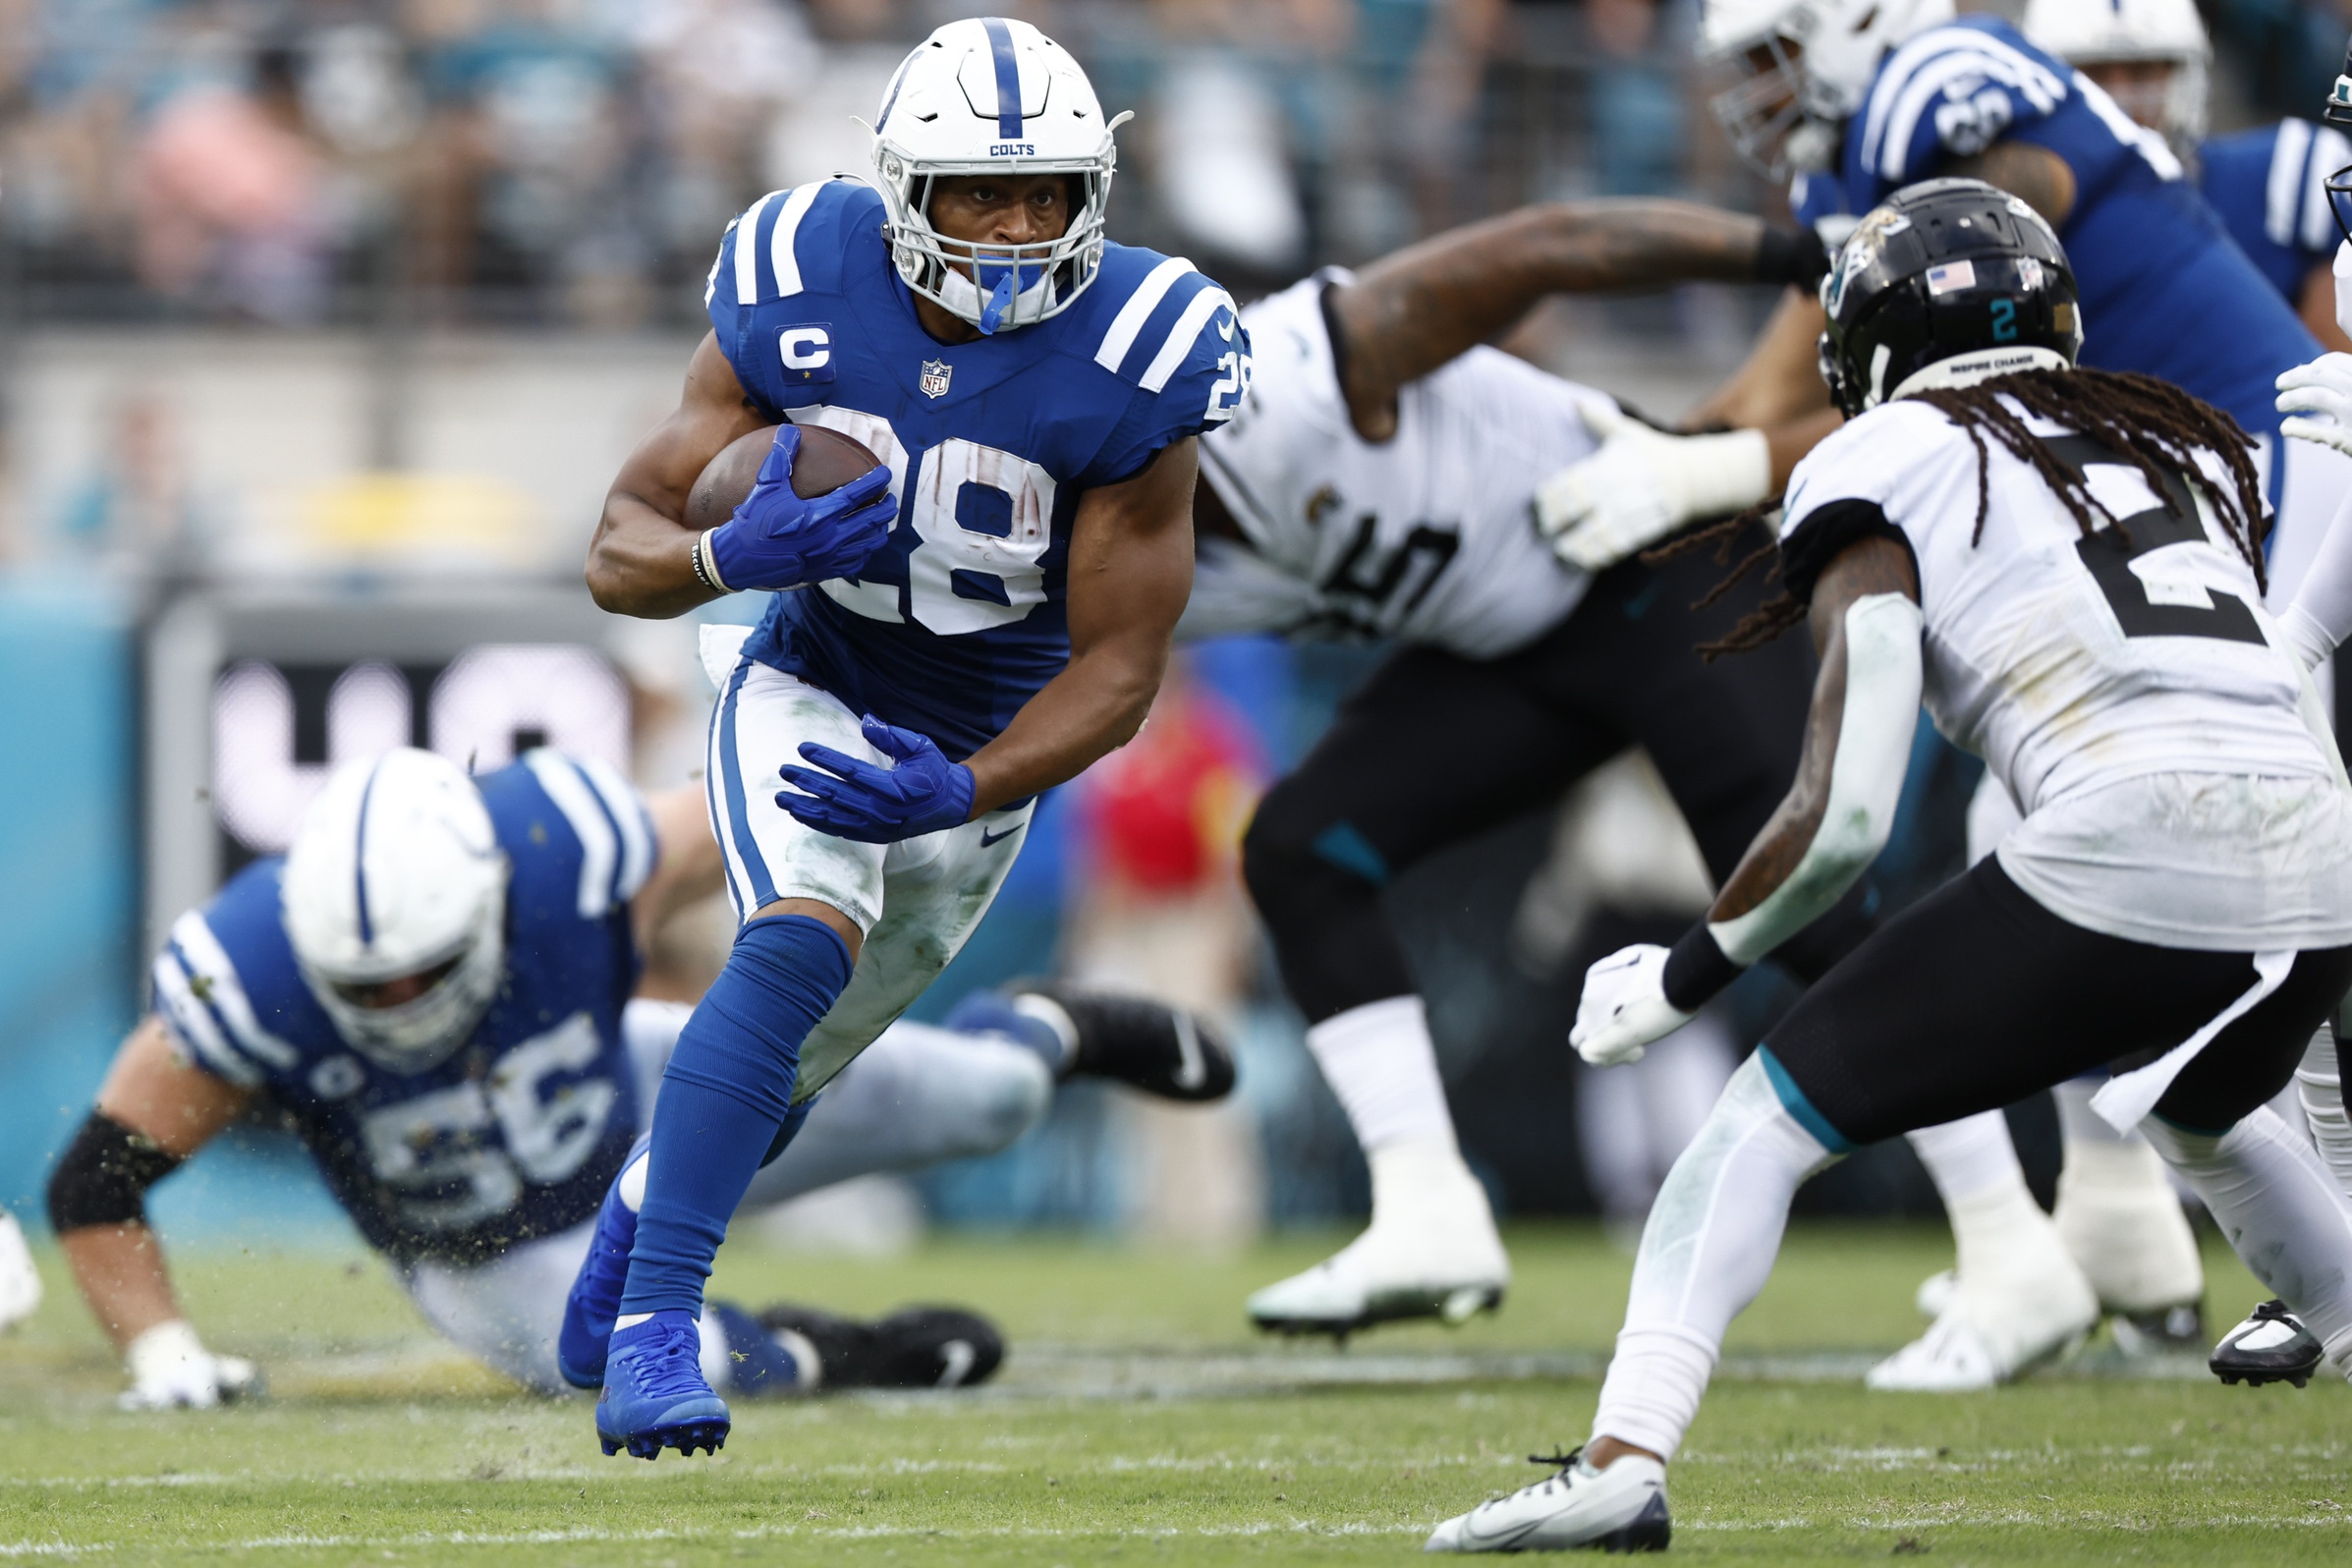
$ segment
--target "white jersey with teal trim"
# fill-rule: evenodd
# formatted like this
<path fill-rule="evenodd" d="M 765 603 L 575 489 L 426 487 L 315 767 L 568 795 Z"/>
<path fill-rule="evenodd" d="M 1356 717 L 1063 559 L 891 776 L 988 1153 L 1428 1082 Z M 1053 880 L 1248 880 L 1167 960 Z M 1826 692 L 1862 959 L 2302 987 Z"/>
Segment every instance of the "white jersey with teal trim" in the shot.
<path fill-rule="evenodd" d="M 2118 455 L 2038 418 L 2031 427 L 2114 518 L 2088 536 L 2038 472 L 1988 439 L 1986 518 L 1978 533 L 1978 447 L 1942 412 L 1906 398 L 1867 412 L 1821 442 L 1793 474 L 1781 535 L 1784 575 L 1803 592 L 1844 545 L 1869 534 L 1900 537 L 1916 561 L 1924 611 L 1925 705 L 1945 737 L 1983 757 L 2027 817 L 1999 848 L 2004 869 L 2044 907 L 2087 929 L 2173 947 L 2234 952 L 2352 943 L 2352 803 L 2308 680 L 2263 605 L 2253 571 L 2221 530 L 2211 499 L 2227 484 L 2218 461 L 2204 453 L 2193 483 L 2172 476 L 2161 494 Z"/>
<path fill-rule="evenodd" d="M 1397 433 L 1384 443 L 1357 436 L 1340 394 L 1320 306 L 1321 289 L 1344 275 L 1325 272 L 1260 302 L 1242 312 L 1256 355 L 1256 376 L 1234 419 L 1202 439 L 1202 473 L 1249 541 L 1204 538 L 1182 635 L 1270 630 L 1295 635 L 1400 639 L 1476 658 L 1498 657 L 1528 644 L 1564 619 L 1580 601 L 1589 579 L 1560 560 L 1537 531 L 1531 502 L 1541 479 L 1596 449 L 1579 410 L 1608 399 L 1484 346 L 1400 390 Z"/>

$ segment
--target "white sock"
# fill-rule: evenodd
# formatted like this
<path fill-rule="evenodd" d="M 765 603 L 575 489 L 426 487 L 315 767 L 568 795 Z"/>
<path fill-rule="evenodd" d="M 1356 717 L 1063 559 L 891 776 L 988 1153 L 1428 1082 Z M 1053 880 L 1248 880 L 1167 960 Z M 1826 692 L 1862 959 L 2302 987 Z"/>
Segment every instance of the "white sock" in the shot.
<path fill-rule="evenodd" d="M 1422 998 L 1408 994 L 1355 1007 L 1308 1028 L 1307 1042 L 1367 1154 L 1400 1140 L 1439 1141 L 1451 1148 L 1455 1137 Z"/>
<path fill-rule="evenodd" d="M 2298 1094 L 2309 1130 L 2320 1156 L 2335 1179 L 2340 1193 L 2352 1200 L 2352 1119 L 2348 1119 L 2340 1072 L 2341 1060 L 2332 1026 L 2324 1025 L 2315 1035 L 2295 1075 Z"/>
<path fill-rule="evenodd" d="M 1965 1201 L 1995 1190 L 2011 1190 L 2031 1200 L 2003 1114 L 1995 1110 L 1910 1132 L 1906 1137 L 1931 1176 L 1947 1209 Z"/>
<path fill-rule="evenodd" d="M 2119 1132 L 2091 1106 L 2091 1099 L 2108 1081 L 2104 1076 L 2085 1076 L 2067 1080 L 2054 1087 L 2052 1092 L 2059 1117 L 2063 1143 L 2068 1146 L 2109 1144 L 2141 1144 L 2145 1142 L 2137 1131 Z"/>
<path fill-rule="evenodd" d="M 2196 1189 L 2241 1260 L 2318 1337 L 2340 1372 L 2352 1372 L 2352 1209 L 2313 1148 L 2266 1106 L 2256 1110 L 2221 1136 L 2185 1132 L 2152 1116 L 2142 1125 L 2150 1143 Z"/>
<path fill-rule="evenodd" d="M 1608 1436 L 1671 1459 L 1697 1411 L 1729 1321 L 1760 1292 L 1769 1275 L 1797 1186 L 1835 1157 L 1787 1112 L 1758 1058 L 1752 1056 L 1733 1076 L 1700 1133 L 1674 1164 L 1652 1209 L 1635 1267 L 1625 1325 L 1600 1395 L 1593 1436 Z"/>
<path fill-rule="evenodd" d="M 2161 1159 L 2138 1131 L 2118 1132 L 2091 1107 L 2091 1099 L 2106 1081 L 2097 1076 L 2071 1079 L 2053 1089 L 2061 1123 L 2064 1156 L 2053 1218 L 2071 1256 L 2109 1312 L 2142 1313 L 2201 1301 L 2204 1293 L 2202 1259 L 2173 1181 Z"/>

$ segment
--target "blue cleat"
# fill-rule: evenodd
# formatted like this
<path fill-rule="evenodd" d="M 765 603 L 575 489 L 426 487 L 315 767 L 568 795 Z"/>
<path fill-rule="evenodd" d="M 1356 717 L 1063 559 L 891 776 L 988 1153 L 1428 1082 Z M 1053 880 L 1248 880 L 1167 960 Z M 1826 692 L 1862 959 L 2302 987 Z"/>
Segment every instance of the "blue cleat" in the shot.
<path fill-rule="evenodd" d="M 605 1382 L 607 1348 L 625 1286 L 644 1186 L 643 1166 L 649 1148 L 650 1135 L 642 1135 L 632 1147 L 599 1210 L 589 1250 L 568 1293 L 557 1348 L 559 1372 L 566 1382 L 583 1389 L 599 1389 Z"/>
<path fill-rule="evenodd" d="M 709 1388 L 700 1367 L 700 1335 L 696 1314 L 666 1309 L 611 1335 L 605 1384 L 595 1410 L 597 1433 L 606 1457 L 625 1449 L 634 1456 L 653 1461 L 664 1447 L 674 1447 L 691 1456 L 698 1447 L 713 1453 L 724 1445 L 732 1424 L 728 1405 Z"/>

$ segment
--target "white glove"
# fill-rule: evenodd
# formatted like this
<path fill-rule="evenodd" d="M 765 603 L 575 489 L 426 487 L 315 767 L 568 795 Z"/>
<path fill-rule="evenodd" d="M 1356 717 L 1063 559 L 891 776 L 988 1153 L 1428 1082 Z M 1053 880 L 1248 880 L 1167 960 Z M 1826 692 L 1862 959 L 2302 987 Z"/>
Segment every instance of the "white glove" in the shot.
<path fill-rule="evenodd" d="M 1579 406 L 1586 426 L 1602 443 L 1597 451 L 1552 475 L 1540 485 L 1535 498 L 1536 523 L 1564 562 L 1593 573 L 1612 566 L 1697 519 L 1735 512 L 1764 500 L 1770 491 L 1770 452 L 1764 433 L 1752 428 L 1706 435 L 1673 435 L 1651 428 L 1606 402 Z"/>
<path fill-rule="evenodd" d="M 2332 353 L 2280 374 L 2275 383 L 2279 391 L 2275 404 L 2280 413 L 2291 416 L 2281 423 L 2282 434 L 2327 445 L 2352 456 L 2352 355 Z"/>
<path fill-rule="evenodd" d="M 2352 240 L 2340 241 L 2332 260 L 2331 271 L 2334 295 L 2336 323 L 2347 336 L 2352 336 Z"/>
<path fill-rule="evenodd" d="M 118 1406 L 127 1412 L 180 1408 L 206 1409 L 258 1392 L 258 1372 L 249 1360 L 207 1353 L 190 1323 L 176 1319 L 156 1325 L 140 1334 L 126 1349 L 126 1367 L 133 1386 L 118 1397 Z"/>
<path fill-rule="evenodd" d="M 1626 947 L 1589 968 L 1570 1042 L 1588 1064 L 1603 1067 L 1636 1062 L 1644 1056 L 1647 1044 L 1678 1029 L 1694 1016 L 1670 1005 L 1662 994 L 1662 977 L 1669 949 L 1652 944 L 1638 944 Z"/>

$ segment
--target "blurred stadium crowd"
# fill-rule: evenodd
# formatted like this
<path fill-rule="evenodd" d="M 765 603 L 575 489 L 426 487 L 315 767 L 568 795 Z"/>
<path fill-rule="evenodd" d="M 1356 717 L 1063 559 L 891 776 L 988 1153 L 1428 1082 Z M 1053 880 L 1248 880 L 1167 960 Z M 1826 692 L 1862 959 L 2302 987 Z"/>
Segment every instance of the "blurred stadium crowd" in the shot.
<path fill-rule="evenodd" d="M 335 704 L 357 671 L 390 692 L 392 737 L 435 745 L 448 674 L 511 608 L 378 647 L 270 630 L 269 604 L 173 617 L 184 587 L 249 581 L 293 558 L 316 570 L 289 603 L 318 622 L 422 564 L 577 589 L 581 546 L 615 459 L 674 394 L 678 342 L 700 326 L 700 281 L 726 221 L 760 193 L 865 164 L 864 117 L 910 42 L 970 7 L 947 0 L 0 0 L 0 708 L 9 733 L 50 736 L 48 757 L 0 762 L 0 857 L 24 915 L 0 924 L 0 1084 L 18 1089 L 0 1201 L 21 1205 L 133 1009 L 152 924 L 267 843 L 230 819 L 236 801 L 304 787 L 340 749 Z M 1779 200 L 1733 160 L 1706 113 L 1688 0 L 1053 0 L 1013 6 L 1084 60 L 1109 108 L 1138 107 L 1110 217 L 1117 237 L 1188 255 L 1246 295 L 1530 199 L 1673 193 L 1754 209 Z M 1221 1120 L 1070 1094 L 1043 1132 L 997 1159 L 924 1177 L 922 1204 L 933 1219 L 1099 1223 L 1211 1241 L 1363 1206 L 1363 1167 L 1254 943 L 1231 854 L 1257 788 L 1299 756 L 1377 650 L 1240 640 L 1193 649 L 1145 738 L 1052 800 L 995 912 L 918 1016 L 936 1016 L 965 989 L 1043 968 L 1150 991 L 1227 1019 L 1243 1044 L 1243 1103 Z M 1651 1073 L 1580 1092 L 1563 1037 L 1584 962 L 1624 942 L 1673 933 L 1698 906 L 1678 822 L 1637 767 L 1591 782 L 1563 812 L 1415 870 L 1392 893 L 1431 1005 L 1468 1148 L 1508 1209 L 1638 1216 L 1710 1089 L 1778 1002 L 1764 975 Z M 1641 402 L 1697 392 L 1659 367 L 1736 357 L 1768 299 L 1722 287 L 1569 312 L 1520 347 Z M 2342 55 L 2352 0 L 2211 0 L 2216 130 L 2315 102 Z M 707 702 L 687 630 L 639 625 L 599 644 L 628 687 L 627 762 L 651 786 L 688 774 Z M 1968 769 L 1924 739 L 1902 830 L 1877 873 L 1891 898 L 1952 869 Z M 283 735 L 265 777 L 194 764 L 171 703 Z M 1926 1204 L 1926 1183 L 1896 1148 L 1809 1188 L 1817 1207 Z M 92 559 L 112 563 L 113 598 L 68 601 L 57 584 Z M 441 627 L 446 587 L 410 589 L 401 625 Z M 562 739 L 565 717 L 533 710 L 513 731 Z M 1588 1169 L 1560 1157 L 1573 1119 Z"/>

